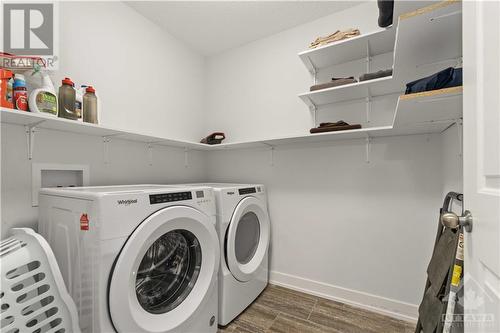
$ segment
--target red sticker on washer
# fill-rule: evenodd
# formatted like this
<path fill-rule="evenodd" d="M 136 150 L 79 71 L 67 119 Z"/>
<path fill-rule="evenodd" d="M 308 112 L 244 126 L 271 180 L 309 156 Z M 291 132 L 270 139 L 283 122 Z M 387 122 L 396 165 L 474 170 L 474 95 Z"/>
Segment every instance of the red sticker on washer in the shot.
<path fill-rule="evenodd" d="M 80 230 L 88 231 L 89 229 L 89 220 L 87 214 L 82 214 L 80 218 Z"/>

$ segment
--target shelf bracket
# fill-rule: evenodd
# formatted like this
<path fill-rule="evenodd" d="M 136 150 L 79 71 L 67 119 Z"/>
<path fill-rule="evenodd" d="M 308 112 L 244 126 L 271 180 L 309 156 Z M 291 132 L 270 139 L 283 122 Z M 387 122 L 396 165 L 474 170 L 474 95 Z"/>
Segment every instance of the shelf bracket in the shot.
<path fill-rule="evenodd" d="M 317 121 L 317 106 L 313 103 L 311 99 L 309 99 L 309 109 L 312 114 L 313 122 L 313 127 L 316 127 Z"/>
<path fill-rule="evenodd" d="M 371 69 L 371 53 L 369 40 L 367 40 L 366 45 L 366 73 L 370 73 Z"/>
<path fill-rule="evenodd" d="M 43 120 L 32 124 L 28 125 L 25 126 L 25 130 L 27 135 L 27 139 L 28 157 L 29 160 L 32 160 L 34 147 L 35 139 L 36 127 L 45 121 Z"/>
<path fill-rule="evenodd" d="M 262 143 L 265 145 L 269 148 L 269 162 L 271 167 L 274 167 L 274 156 L 275 148 L 274 146 L 267 143 Z"/>
<path fill-rule="evenodd" d="M 313 84 L 317 84 L 317 72 L 318 72 L 316 68 L 308 56 L 305 58 L 308 64 L 309 64 L 310 70 L 311 75 L 313 79 Z"/>
<path fill-rule="evenodd" d="M 275 148 L 274 146 L 270 146 L 270 166 L 273 167 L 274 167 L 274 154 Z"/>
<path fill-rule="evenodd" d="M 103 139 L 103 160 L 105 165 L 108 165 L 109 163 L 109 143 L 111 142 L 111 138 L 108 136 L 104 136 Z"/>
<path fill-rule="evenodd" d="M 365 98 L 366 108 L 366 122 L 369 123 L 370 123 L 371 120 L 370 119 L 371 110 L 372 102 L 372 97 L 370 92 L 368 89 L 367 93 L 367 97 Z"/>
<path fill-rule="evenodd" d="M 370 162 L 371 145 L 372 139 L 368 134 L 365 140 L 366 152 L 365 150 L 366 156 L 366 163 L 369 164 Z"/>
<path fill-rule="evenodd" d="M 147 147 L 148 155 L 148 160 L 149 166 L 153 166 L 153 145 L 152 143 L 148 143 Z"/>
<path fill-rule="evenodd" d="M 187 168 L 189 167 L 189 150 L 186 146 L 184 149 L 184 167 Z"/>

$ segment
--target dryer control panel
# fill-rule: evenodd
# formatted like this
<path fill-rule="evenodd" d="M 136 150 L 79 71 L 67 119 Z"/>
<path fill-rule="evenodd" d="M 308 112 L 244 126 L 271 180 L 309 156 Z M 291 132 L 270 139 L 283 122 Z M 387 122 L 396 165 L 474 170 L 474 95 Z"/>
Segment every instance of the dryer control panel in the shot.
<path fill-rule="evenodd" d="M 171 202 L 187 200 L 191 200 L 192 198 L 192 192 L 188 191 L 184 192 L 174 192 L 170 193 L 154 194 L 149 196 L 150 202 L 150 204 L 155 204 Z"/>
<path fill-rule="evenodd" d="M 240 196 L 241 195 L 252 194 L 257 192 L 255 187 L 252 187 L 248 188 L 242 188 L 238 190 Z"/>

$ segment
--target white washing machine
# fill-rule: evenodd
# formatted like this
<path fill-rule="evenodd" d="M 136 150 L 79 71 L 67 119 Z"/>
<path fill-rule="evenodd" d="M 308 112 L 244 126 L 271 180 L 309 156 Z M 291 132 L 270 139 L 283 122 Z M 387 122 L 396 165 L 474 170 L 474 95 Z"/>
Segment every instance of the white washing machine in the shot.
<path fill-rule="evenodd" d="M 216 183 L 204 183 L 202 184 L 188 184 L 192 186 L 207 186 L 214 189 L 217 209 L 217 228 L 221 249 L 221 261 L 219 273 L 219 324 L 224 326 L 228 324 L 255 300 L 268 284 L 268 251 L 270 243 L 270 222 L 267 205 L 267 196 L 263 185 L 232 184 Z"/>
<path fill-rule="evenodd" d="M 130 186 L 41 189 L 39 204 L 39 232 L 46 238 L 53 249 L 68 289 L 78 308 L 81 331 L 94 333 L 109 332 L 153 332 L 198 333 L 217 332 L 218 272 L 220 253 L 215 225 L 215 206 L 213 192 L 210 188 L 183 188 L 161 185 L 138 185 Z"/>

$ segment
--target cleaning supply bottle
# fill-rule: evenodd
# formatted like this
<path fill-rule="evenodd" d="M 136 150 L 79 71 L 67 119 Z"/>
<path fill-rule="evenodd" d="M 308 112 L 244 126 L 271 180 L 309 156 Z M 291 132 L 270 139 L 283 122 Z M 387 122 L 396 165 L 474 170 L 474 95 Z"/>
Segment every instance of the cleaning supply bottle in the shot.
<path fill-rule="evenodd" d="M 58 114 L 58 107 L 57 98 L 54 87 L 50 78 L 47 73 L 43 73 L 41 77 L 42 79 L 41 87 L 35 89 L 30 93 L 28 102 L 29 102 L 30 111 L 32 112 L 43 113 L 55 116 L 59 115 Z"/>
<path fill-rule="evenodd" d="M 14 107 L 19 110 L 26 111 L 28 111 L 28 100 L 26 84 L 25 80 L 24 75 L 20 74 L 15 74 L 13 86 L 13 99 Z"/>
<path fill-rule="evenodd" d="M 98 124 L 98 109 L 97 111 L 98 104 L 96 95 L 95 90 L 92 86 L 88 86 L 84 95 L 83 96 L 83 120 L 89 123 Z"/>
<path fill-rule="evenodd" d="M 78 117 L 78 121 L 83 121 L 83 95 L 85 94 L 85 90 L 87 86 L 88 85 L 81 85 L 79 89 L 76 89 L 75 111 L 77 113 Z"/>
<path fill-rule="evenodd" d="M 12 97 L 13 93 L 12 82 L 13 73 L 9 70 L 4 69 L 0 68 L 0 106 L 3 107 L 12 109 L 13 107 Z"/>
<path fill-rule="evenodd" d="M 59 89 L 58 104 L 58 116 L 64 118 L 73 120 L 77 120 L 78 117 L 75 111 L 76 92 L 74 88 L 74 84 L 71 79 L 66 77 L 66 78 L 62 80 L 62 84 Z"/>

